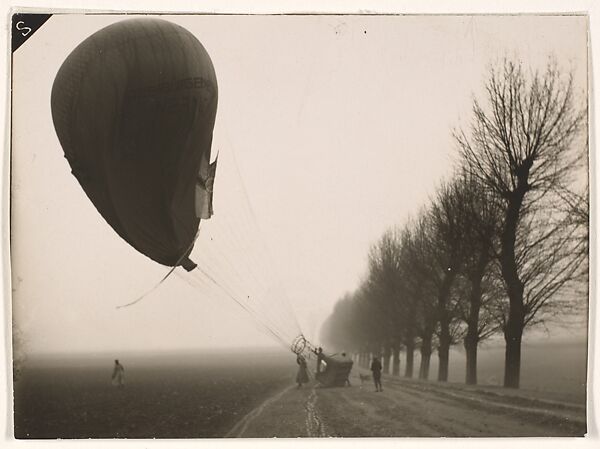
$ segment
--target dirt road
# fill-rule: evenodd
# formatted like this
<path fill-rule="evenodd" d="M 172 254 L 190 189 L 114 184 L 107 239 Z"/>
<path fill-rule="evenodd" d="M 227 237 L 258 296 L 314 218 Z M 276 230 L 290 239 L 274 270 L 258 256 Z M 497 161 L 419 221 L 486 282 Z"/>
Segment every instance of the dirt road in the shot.
<path fill-rule="evenodd" d="M 290 386 L 272 397 L 241 420 L 229 433 L 228 437 L 355 437 L 359 436 L 378 437 L 429 437 L 444 436 L 448 437 L 541 436 L 581 436 L 586 432 L 585 405 L 557 401 L 550 396 L 534 392 L 507 390 L 496 388 L 469 387 L 462 385 L 425 382 L 388 377 L 384 379 L 384 391 L 377 393 L 370 382 L 361 385 L 358 374 L 351 378 L 353 387 L 337 388 L 320 388 L 312 383 L 301 390 Z"/>

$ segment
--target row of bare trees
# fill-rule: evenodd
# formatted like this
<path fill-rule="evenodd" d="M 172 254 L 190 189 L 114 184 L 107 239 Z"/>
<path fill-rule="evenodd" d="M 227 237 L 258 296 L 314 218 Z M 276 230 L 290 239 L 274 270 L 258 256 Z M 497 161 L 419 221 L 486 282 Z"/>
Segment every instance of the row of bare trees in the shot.
<path fill-rule="evenodd" d="M 484 102 L 474 101 L 471 128 L 453 132 L 460 162 L 454 177 L 440 185 L 430 203 L 404 225 L 391 228 L 372 247 L 368 256 L 368 272 L 359 288 L 341 299 L 323 327 L 322 340 L 334 347 L 352 349 L 365 361 L 370 353 L 382 354 L 385 372 L 400 375 L 400 350 L 406 353 L 405 376 L 413 377 L 415 351 L 420 350 L 419 378 L 428 378 L 431 355 L 436 347 L 439 360 L 438 381 L 447 381 L 450 347 L 462 341 L 466 355 L 466 384 L 477 383 L 477 350 L 480 342 L 496 333 L 502 333 L 506 344 L 504 382 L 505 387 L 519 388 L 522 338 L 525 329 L 549 321 L 556 315 L 581 313 L 587 304 L 587 295 L 576 295 L 571 287 L 578 284 L 587 294 L 588 226 L 586 104 L 578 104 L 571 76 L 563 76 L 554 62 L 550 62 L 543 72 L 526 72 L 521 64 L 506 60 L 499 67 L 490 71 Z"/>

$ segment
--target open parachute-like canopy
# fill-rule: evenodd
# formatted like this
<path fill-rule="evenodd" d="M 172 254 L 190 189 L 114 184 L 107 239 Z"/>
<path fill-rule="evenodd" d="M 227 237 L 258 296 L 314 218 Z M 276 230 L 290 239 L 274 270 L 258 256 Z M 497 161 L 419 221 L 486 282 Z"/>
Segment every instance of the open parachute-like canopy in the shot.
<path fill-rule="evenodd" d="M 200 42 L 186 29 L 164 20 L 143 18 L 122 21 L 100 30 L 81 43 L 65 60 L 54 81 L 51 98 L 52 117 L 57 134 L 73 173 L 96 208 L 117 233 L 137 250 L 159 263 L 170 266 L 181 265 L 187 268 L 194 265 L 187 257 L 192 249 L 201 218 L 209 218 L 212 212 L 211 198 L 215 167 L 209 162 L 218 93 L 216 77 L 210 57 Z"/>

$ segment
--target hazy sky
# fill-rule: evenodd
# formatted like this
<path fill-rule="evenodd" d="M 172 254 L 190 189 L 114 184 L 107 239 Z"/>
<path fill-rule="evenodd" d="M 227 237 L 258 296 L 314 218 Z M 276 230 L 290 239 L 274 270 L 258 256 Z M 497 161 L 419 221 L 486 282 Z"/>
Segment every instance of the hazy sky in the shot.
<path fill-rule="evenodd" d="M 576 88 L 584 94 L 587 68 L 586 19 L 578 17 L 360 16 L 164 16 L 190 30 L 202 42 L 213 60 L 219 84 L 219 102 L 213 152 L 221 151 L 215 198 L 216 217 L 196 245 L 193 259 L 212 266 L 219 277 L 242 296 L 248 291 L 260 293 L 278 278 L 281 289 L 270 293 L 262 306 L 269 312 L 286 309 L 278 299 L 287 296 L 304 332 L 316 339 L 320 325 L 340 296 L 356 287 L 365 272 L 367 251 L 386 228 L 403 221 L 425 204 L 441 179 L 451 173 L 456 151 L 450 135 L 453 127 L 468 125 L 473 94 L 479 95 L 489 66 L 508 54 L 539 68 L 551 54 L 575 75 Z M 121 18 L 116 16 L 53 16 L 13 57 L 13 137 L 12 256 L 14 317 L 28 352 L 157 350 L 223 346 L 249 346 L 271 344 L 270 338 L 259 331 L 251 319 L 225 296 L 210 297 L 209 281 L 194 290 L 183 278 L 173 276 L 143 301 L 126 309 L 115 309 L 154 285 L 168 270 L 135 251 L 115 233 L 94 208 L 71 173 L 51 123 L 50 90 L 58 68 L 75 46 L 95 31 Z M 241 212 L 246 201 L 239 180 L 244 184 L 255 217 Z M 223 242 L 222 246 L 205 250 L 210 235 Z M 277 315 L 281 324 L 294 328 L 293 319 Z M 267 261 L 260 245 L 268 247 L 272 263 Z M 261 232 L 253 230 L 254 218 Z"/>

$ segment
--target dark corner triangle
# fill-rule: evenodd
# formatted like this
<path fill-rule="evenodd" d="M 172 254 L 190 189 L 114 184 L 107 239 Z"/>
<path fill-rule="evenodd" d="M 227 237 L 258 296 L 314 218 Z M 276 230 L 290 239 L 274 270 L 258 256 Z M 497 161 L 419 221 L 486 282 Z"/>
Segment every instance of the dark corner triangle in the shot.
<path fill-rule="evenodd" d="M 14 52 L 28 39 L 53 15 L 51 14 L 41 14 L 17 13 L 12 15 L 11 41 L 12 45 L 12 52 Z"/>

